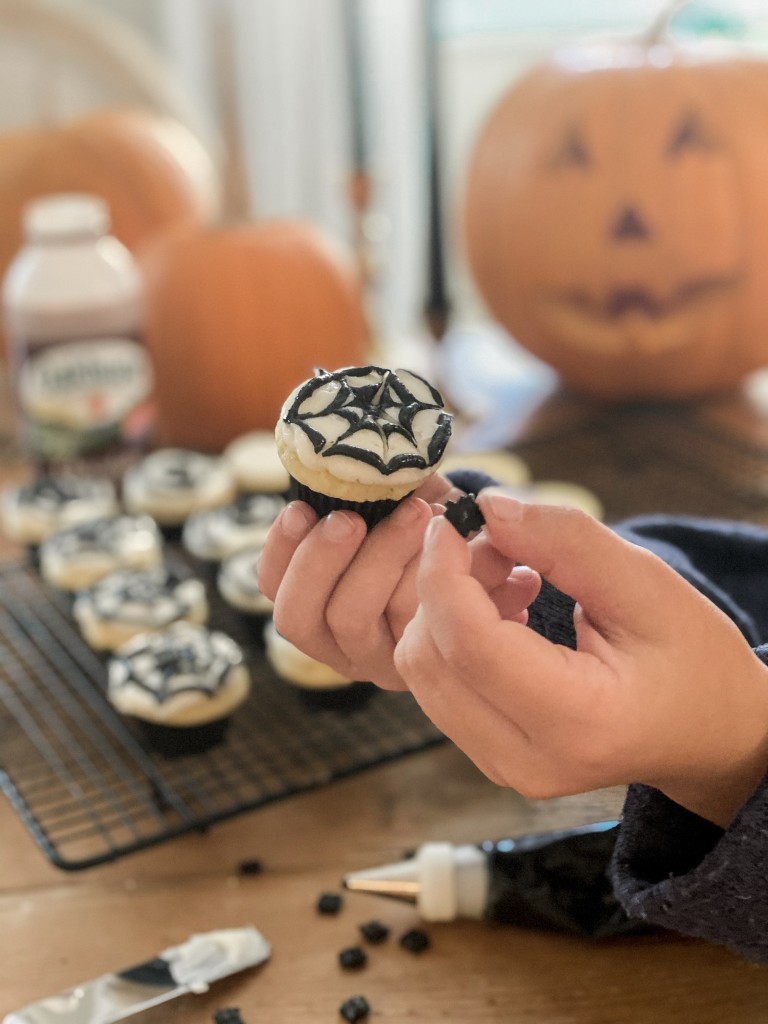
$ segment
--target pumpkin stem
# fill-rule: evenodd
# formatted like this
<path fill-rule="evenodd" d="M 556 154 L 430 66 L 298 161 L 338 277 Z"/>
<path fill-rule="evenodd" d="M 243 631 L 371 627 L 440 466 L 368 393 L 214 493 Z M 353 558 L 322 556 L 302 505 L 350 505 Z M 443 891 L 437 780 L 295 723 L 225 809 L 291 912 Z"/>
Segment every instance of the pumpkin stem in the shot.
<path fill-rule="evenodd" d="M 646 47 L 654 46 L 668 40 L 670 33 L 670 27 L 679 10 L 689 4 L 692 0 L 671 0 L 661 10 L 643 37 L 643 41 Z"/>

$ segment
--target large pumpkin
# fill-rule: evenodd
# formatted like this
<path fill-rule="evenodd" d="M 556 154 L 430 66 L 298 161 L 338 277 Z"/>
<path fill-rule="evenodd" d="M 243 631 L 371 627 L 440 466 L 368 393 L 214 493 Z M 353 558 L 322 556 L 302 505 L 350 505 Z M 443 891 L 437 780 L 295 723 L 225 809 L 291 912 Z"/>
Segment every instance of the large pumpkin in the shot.
<path fill-rule="evenodd" d="M 718 43 L 685 44 L 655 38 L 642 41 L 576 43 L 539 63 L 503 95 L 475 140 L 465 187 L 464 230 L 471 272 L 492 314 L 524 346 L 558 370 L 565 381 L 585 392 L 610 398 L 695 396 L 732 387 L 748 372 L 768 363 L 768 61 Z"/>
<path fill-rule="evenodd" d="M 133 251 L 159 230 L 180 223 L 200 224 L 211 221 L 219 212 L 220 190 L 217 168 L 204 146 L 187 128 L 173 118 L 134 108 L 108 108 L 64 124 L 12 132 L 0 136 L 0 277 L 22 242 L 22 209 L 27 202 L 41 195 L 71 191 L 96 193 L 105 199 L 109 205 L 114 233 Z"/>
<path fill-rule="evenodd" d="M 146 289 L 146 340 L 153 359 L 158 409 L 158 441 L 215 452 L 242 433 L 257 429 L 272 430 L 287 394 L 319 365 L 330 368 L 357 364 L 366 360 L 366 333 L 360 284 L 352 259 L 314 227 L 300 220 L 267 220 L 196 231 L 171 232 L 148 247 L 141 260 Z"/>

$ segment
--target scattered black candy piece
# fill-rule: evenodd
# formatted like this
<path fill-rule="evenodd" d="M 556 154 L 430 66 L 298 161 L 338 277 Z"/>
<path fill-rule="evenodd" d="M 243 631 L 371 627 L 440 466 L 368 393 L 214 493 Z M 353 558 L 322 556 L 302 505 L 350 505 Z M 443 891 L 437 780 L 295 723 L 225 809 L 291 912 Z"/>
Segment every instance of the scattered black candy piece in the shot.
<path fill-rule="evenodd" d="M 345 969 L 358 969 L 363 967 L 367 962 L 367 955 L 361 947 L 357 946 L 353 946 L 341 950 L 338 955 L 340 966 Z"/>
<path fill-rule="evenodd" d="M 483 514 L 477 503 L 473 494 L 467 494 L 454 501 L 446 503 L 444 516 L 462 537 L 466 538 L 472 533 L 480 529 L 485 522 Z"/>
<path fill-rule="evenodd" d="M 228 1007 L 215 1010 L 213 1018 L 215 1024 L 243 1024 L 239 1008 L 235 1007 Z"/>
<path fill-rule="evenodd" d="M 415 927 L 402 935 L 399 941 L 402 947 L 412 953 L 419 953 L 428 948 L 431 944 L 428 934 L 424 931 Z"/>
<path fill-rule="evenodd" d="M 316 905 L 318 913 L 328 915 L 334 915 L 338 913 L 342 906 L 342 896 L 336 893 L 323 893 L 319 898 Z"/>
<path fill-rule="evenodd" d="M 379 944 L 385 941 L 388 937 L 390 933 L 390 929 L 380 921 L 376 920 L 371 920 L 360 925 L 359 929 L 363 937 L 371 944 Z"/>
<path fill-rule="evenodd" d="M 242 860 L 238 866 L 237 873 L 242 876 L 254 876 L 262 873 L 264 869 L 262 862 L 254 858 Z"/>
<path fill-rule="evenodd" d="M 367 1017 L 370 1011 L 370 1007 L 368 1002 L 364 996 L 358 995 L 348 998 L 339 1008 L 340 1015 L 348 1022 L 356 1022 L 362 1020 Z"/>

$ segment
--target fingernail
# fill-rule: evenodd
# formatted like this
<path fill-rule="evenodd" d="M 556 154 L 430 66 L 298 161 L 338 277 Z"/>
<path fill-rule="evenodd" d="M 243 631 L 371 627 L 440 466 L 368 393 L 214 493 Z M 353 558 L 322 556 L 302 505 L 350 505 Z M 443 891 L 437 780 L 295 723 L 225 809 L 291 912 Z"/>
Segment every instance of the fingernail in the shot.
<path fill-rule="evenodd" d="M 524 565 L 516 565 L 512 570 L 510 575 L 515 581 L 523 583 L 528 581 L 533 578 L 537 578 L 539 574 L 536 571 L 529 567 Z"/>
<path fill-rule="evenodd" d="M 324 530 L 328 538 L 333 541 L 340 541 L 349 538 L 355 531 L 356 527 L 356 523 L 352 516 L 342 511 L 333 511 L 326 516 L 323 521 Z"/>
<path fill-rule="evenodd" d="M 404 525 L 415 522 L 421 517 L 424 506 L 417 503 L 416 501 L 406 500 L 397 508 L 397 517 L 400 524 Z"/>
<path fill-rule="evenodd" d="M 302 538 L 312 524 L 307 511 L 303 505 L 294 502 L 287 505 L 282 513 L 280 525 L 285 534 L 294 539 Z"/>
<path fill-rule="evenodd" d="M 480 494 L 478 498 L 479 504 L 495 518 L 500 521 L 509 522 L 519 521 L 522 517 L 523 503 L 501 492 L 489 490 Z"/>

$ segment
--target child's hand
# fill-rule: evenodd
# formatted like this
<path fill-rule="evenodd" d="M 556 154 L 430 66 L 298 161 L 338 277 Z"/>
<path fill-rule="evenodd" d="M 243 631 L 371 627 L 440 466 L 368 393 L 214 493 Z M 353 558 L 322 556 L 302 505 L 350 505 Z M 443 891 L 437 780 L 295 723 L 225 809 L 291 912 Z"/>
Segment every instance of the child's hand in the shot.
<path fill-rule="evenodd" d="M 419 610 L 396 648 L 395 666 L 430 718 L 467 753 L 489 777 L 533 797 L 551 797 L 636 781 L 652 785 L 683 806 L 725 826 L 768 769 L 768 672 L 735 626 L 722 612 L 653 554 L 627 542 L 585 514 L 560 508 L 522 504 L 494 491 L 480 495 L 488 537 L 503 555 L 532 567 L 577 601 L 575 615 L 578 651 L 555 645 L 518 623 L 503 620 L 484 587 L 471 574 L 469 548 L 442 518 L 429 526 L 418 575 Z"/>
<path fill-rule="evenodd" d="M 431 506 L 422 498 L 410 497 L 368 534 L 361 517 L 349 512 L 335 512 L 319 521 L 307 504 L 293 501 L 274 524 L 259 562 L 259 588 L 275 602 L 274 615 L 276 629 L 304 652 L 329 665 L 348 678 L 371 680 L 386 688 L 405 688 L 394 666 L 394 647 L 417 609 L 416 572 L 427 524 L 439 506 Z M 473 569 L 503 616 L 526 620 L 525 610 L 539 591 L 539 577 L 526 568 L 518 570 L 482 536 L 471 543 Z M 433 482 L 430 491 L 419 492 L 447 498 L 448 490 L 437 491 Z"/>

